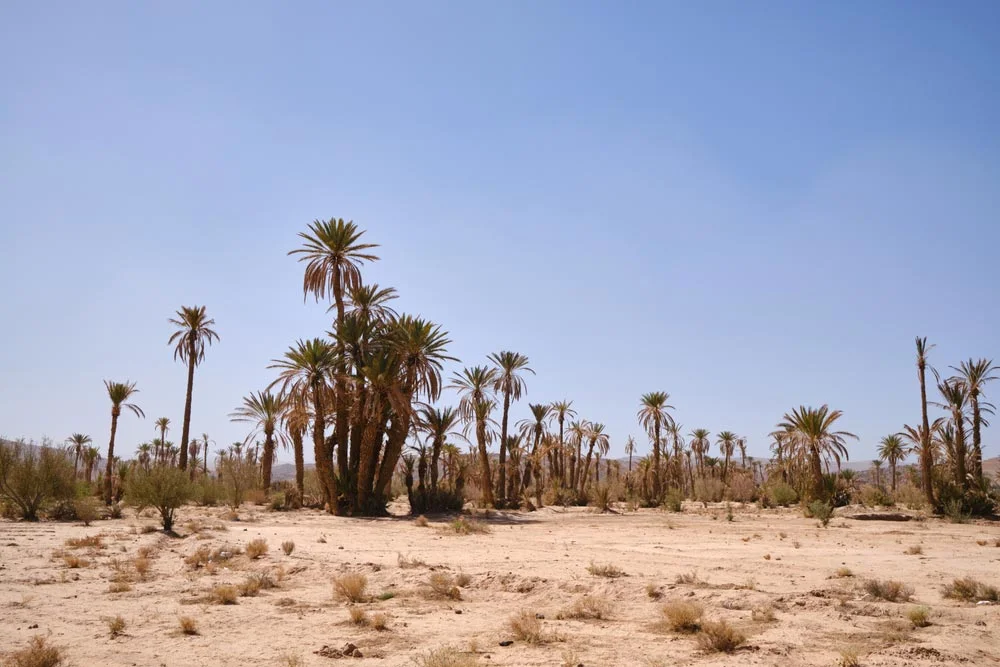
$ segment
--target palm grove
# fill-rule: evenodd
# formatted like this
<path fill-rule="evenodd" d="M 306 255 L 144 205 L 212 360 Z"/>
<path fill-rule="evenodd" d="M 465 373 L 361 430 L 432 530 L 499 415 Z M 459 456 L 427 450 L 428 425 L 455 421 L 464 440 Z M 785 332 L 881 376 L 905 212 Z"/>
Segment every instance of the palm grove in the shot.
<path fill-rule="evenodd" d="M 109 506 L 131 487 L 137 495 L 168 495 L 176 507 L 199 488 L 225 481 L 239 502 L 249 487 L 284 492 L 289 507 L 309 501 L 339 514 L 370 515 L 383 513 L 397 488 L 405 487 L 412 513 L 460 509 L 466 499 L 497 508 L 533 508 L 547 503 L 608 505 L 618 499 L 634 505 L 679 507 L 680 498 L 787 504 L 797 499 L 835 505 L 857 500 L 858 490 L 852 471 L 842 469 L 853 434 L 838 428 L 843 413 L 827 406 L 797 408 L 784 415 L 771 435 L 771 458 L 757 461 L 747 455 L 747 440 L 731 431 L 687 430 L 676 419 L 667 392 L 650 392 L 640 397 L 636 420 L 649 439 L 650 453 L 632 463 L 637 443 L 630 437 L 624 444 L 628 463 L 607 459 L 611 439 L 602 423 L 580 418 L 570 400 L 528 404 L 529 417 L 511 423 L 511 410 L 525 395 L 533 371 L 526 355 L 504 350 L 444 378 L 450 340 L 440 326 L 422 317 L 395 311 L 396 290 L 362 281 L 363 266 L 378 259 L 375 244 L 363 242 L 364 233 L 352 222 L 332 219 L 312 222 L 290 254 L 304 266 L 303 297 L 330 304 L 331 328 L 322 336 L 298 341 L 267 366 L 273 373 L 271 384 L 246 396 L 229 418 L 248 425 L 247 439 L 217 453 L 214 479 L 209 470 L 210 438 L 190 436 L 195 371 L 218 336 L 204 306 L 183 307 L 169 321 L 175 329 L 167 342 L 188 373 L 179 446 L 167 441 L 170 419 L 155 419 L 157 438 L 138 447 L 135 461 L 124 461 L 114 453 L 118 421 L 124 416 L 144 417 L 135 382 L 104 382 L 111 405 L 110 437 L 98 489 Z M 891 494 L 897 492 L 897 465 L 912 451 L 919 459 L 913 481 L 926 505 L 939 511 L 990 512 L 998 494 L 982 470 L 982 431 L 993 408 L 985 399 L 985 389 L 997 369 L 986 359 L 964 361 L 945 379 L 929 365 L 926 339 L 916 339 L 921 421 L 881 439 L 878 457 L 889 465 Z M 59 458 L 64 459 L 64 472 L 89 487 L 98 453 L 89 436 L 74 433 L 67 442 L 69 457 L 12 443 L 0 444 L 0 493 L 25 516 L 33 519 L 39 505 L 22 481 Z M 272 468 L 278 448 L 292 448 L 296 472 L 295 485 L 272 484 Z M 436 405 L 445 387 L 458 393 L 457 406 Z M 307 476 L 304 463 L 307 439 L 311 441 L 315 472 Z M 929 368 L 939 401 L 926 398 Z M 945 411 L 931 422 L 929 406 Z"/>

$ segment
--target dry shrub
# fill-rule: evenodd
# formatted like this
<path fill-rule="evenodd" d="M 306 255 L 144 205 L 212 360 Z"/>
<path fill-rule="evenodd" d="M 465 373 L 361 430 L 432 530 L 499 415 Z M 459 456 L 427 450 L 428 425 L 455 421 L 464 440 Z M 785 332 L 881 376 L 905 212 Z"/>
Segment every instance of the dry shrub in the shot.
<path fill-rule="evenodd" d="M 133 568 L 140 579 L 145 580 L 149 573 L 151 566 L 151 562 L 149 558 L 144 556 L 137 556 L 132 563 Z"/>
<path fill-rule="evenodd" d="M 691 572 L 678 574 L 675 578 L 675 584 L 700 585 L 704 583 L 699 577 L 696 570 Z"/>
<path fill-rule="evenodd" d="M 750 474 L 746 473 L 732 475 L 729 481 L 729 488 L 727 494 L 728 499 L 737 502 L 746 503 L 751 502 L 756 499 L 757 492 L 757 488 Z"/>
<path fill-rule="evenodd" d="M 455 576 L 455 584 L 460 588 L 464 588 L 468 586 L 471 582 L 471 577 L 468 573 L 460 572 Z"/>
<path fill-rule="evenodd" d="M 625 576 L 625 572 L 613 564 L 596 564 L 592 561 L 587 568 L 587 570 L 591 575 L 607 578 L 619 578 Z"/>
<path fill-rule="evenodd" d="M 282 656 L 281 663 L 283 667 L 305 667 L 305 662 L 300 655 L 289 653 Z"/>
<path fill-rule="evenodd" d="M 333 583 L 335 596 L 349 602 L 364 602 L 367 598 L 366 593 L 367 581 L 367 577 L 360 573 L 349 573 L 334 578 Z"/>
<path fill-rule="evenodd" d="M 26 648 L 14 652 L 9 655 L 4 663 L 6 667 L 59 667 L 66 664 L 60 649 L 48 643 L 45 637 L 39 635 L 31 638 Z"/>
<path fill-rule="evenodd" d="M 414 521 L 414 525 L 418 527 L 428 527 L 429 523 L 426 517 L 420 514 Z"/>
<path fill-rule="evenodd" d="M 995 587 L 984 584 L 970 577 L 963 577 L 965 578 L 954 579 L 952 583 L 944 586 L 942 593 L 945 598 L 967 601 L 983 601 L 1000 602 L 1000 591 Z"/>
<path fill-rule="evenodd" d="M 732 652 L 745 643 L 747 637 L 724 621 L 707 621 L 702 624 L 697 638 L 699 646 L 702 650 L 713 652 Z"/>
<path fill-rule="evenodd" d="M 239 593 L 240 597 L 253 597 L 257 596 L 261 588 L 260 581 L 254 577 L 247 577 L 244 581 L 239 584 Z"/>
<path fill-rule="evenodd" d="M 436 572 L 431 574 L 428 581 L 431 593 L 436 597 L 457 600 L 461 600 L 461 593 L 452 576 L 442 572 Z"/>
<path fill-rule="evenodd" d="M 646 586 L 645 590 L 648 598 L 655 600 L 659 600 L 662 596 L 662 593 L 656 584 L 649 582 Z"/>
<path fill-rule="evenodd" d="M 87 547 L 85 548 L 101 549 L 105 547 L 102 535 L 93 535 L 78 538 L 67 539 L 64 545 L 72 549 Z"/>
<path fill-rule="evenodd" d="M 199 635 L 199 629 L 196 620 L 187 616 L 181 616 L 179 619 L 179 624 L 181 632 L 185 635 Z"/>
<path fill-rule="evenodd" d="M 516 639 L 531 644 L 536 644 L 542 642 L 541 623 L 534 612 L 523 610 L 510 617 L 507 623 L 508 628 Z"/>
<path fill-rule="evenodd" d="M 482 534 L 490 533 L 490 527 L 481 521 L 460 517 L 450 523 L 450 528 L 452 532 L 459 535 Z"/>
<path fill-rule="evenodd" d="M 441 648 L 413 658 L 416 667 L 478 667 L 480 663 L 472 656 L 458 651 L 452 648 Z"/>
<path fill-rule="evenodd" d="M 769 623 L 776 620 L 774 609 L 769 603 L 761 606 L 752 608 L 751 617 L 753 621 L 765 623 Z"/>
<path fill-rule="evenodd" d="M 874 598 L 891 602 L 904 602 L 910 600 L 914 592 L 912 587 L 899 581 L 893 580 L 887 580 L 869 579 L 862 583 L 863 590 Z"/>
<path fill-rule="evenodd" d="M 907 611 L 907 617 L 914 628 L 922 628 L 930 625 L 930 609 L 925 606 L 918 606 Z"/>
<path fill-rule="evenodd" d="M 281 547 L 283 552 L 286 556 L 290 556 L 295 548 L 295 542 L 291 540 L 287 540 L 282 542 Z"/>
<path fill-rule="evenodd" d="M 111 638 L 115 638 L 124 634 L 127 625 L 125 619 L 120 615 L 114 616 L 116 617 L 106 619 L 110 635 Z"/>
<path fill-rule="evenodd" d="M 923 553 L 922 545 L 912 545 L 905 550 L 903 554 L 910 555 L 922 555 Z"/>
<path fill-rule="evenodd" d="M 677 632 L 690 633 L 697 632 L 701 627 L 701 621 L 704 611 L 703 607 L 699 603 L 677 600 L 668 602 L 661 607 L 661 613 L 663 617 L 663 621 L 668 629 Z"/>
<path fill-rule="evenodd" d="M 222 584 L 214 586 L 210 593 L 211 600 L 217 604 L 228 605 L 232 605 L 237 604 L 238 591 L 236 587 L 231 585 Z"/>
<path fill-rule="evenodd" d="M 838 667 L 860 667 L 861 664 L 857 652 L 854 648 L 844 648 L 839 651 Z"/>
<path fill-rule="evenodd" d="M 723 498 L 725 487 L 720 479 L 700 477 L 694 481 L 694 499 L 705 504 L 711 502 L 720 502 Z"/>
<path fill-rule="evenodd" d="M 246 545 L 246 555 L 252 560 L 258 559 L 267 553 L 269 547 L 266 540 L 262 538 L 255 538 Z"/>
<path fill-rule="evenodd" d="M 87 568 L 90 564 L 90 562 L 84 558 L 74 555 L 64 555 L 63 560 L 66 567 L 72 569 Z"/>
<path fill-rule="evenodd" d="M 108 591 L 111 593 L 121 593 L 131 591 L 132 587 L 130 583 L 123 581 L 116 582 L 112 582 L 109 586 Z"/>
<path fill-rule="evenodd" d="M 369 619 L 365 610 L 359 607 L 351 607 L 349 610 L 349 615 L 350 623 L 357 626 L 369 626 Z"/>
<path fill-rule="evenodd" d="M 389 618 L 387 614 L 379 612 L 373 615 L 370 620 L 370 627 L 377 631 L 384 631 L 388 630 L 388 624 Z"/>
<path fill-rule="evenodd" d="M 397 563 L 400 568 L 405 569 L 410 569 L 427 566 L 426 562 L 416 557 L 412 557 L 408 555 L 405 556 L 398 552 L 397 557 Z"/>
<path fill-rule="evenodd" d="M 849 578 L 854 576 L 854 574 L 850 568 L 846 567 L 840 567 L 834 572 L 834 577 L 839 578 Z"/>
<path fill-rule="evenodd" d="M 609 618 L 612 611 L 612 607 L 611 603 L 607 597 L 599 595 L 584 595 L 578 599 L 570 606 L 560 611 L 557 615 L 557 619 L 592 619 L 601 620 Z"/>
<path fill-rule="evenodd" d="M 194 552 L 185 558 L 185 564 L 189 566 L 192 569 L 197 569 L 206 565 L 211 559 L 211 551 L 209 547 L 205 546 L 201 546 Z"/>

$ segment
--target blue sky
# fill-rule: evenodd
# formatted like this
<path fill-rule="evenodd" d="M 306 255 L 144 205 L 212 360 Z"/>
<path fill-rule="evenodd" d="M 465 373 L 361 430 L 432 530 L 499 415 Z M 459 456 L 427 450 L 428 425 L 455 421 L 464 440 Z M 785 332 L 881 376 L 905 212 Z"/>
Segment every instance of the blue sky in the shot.
<path fill-rule="evenodd" d="M 196 373 L 192 428 L 223 445 L 243 437 L 245 428 L 226 419 L 243 395 L 271 381 L 266 365 L 293 341 L 328 329 L 325 307 L 301 300 L 301 267 L 285 254 L 311 219 L 336 216 L 355 220 L 381 248 L 365 279 L 400 289 L 399 308 L 431 317 L 452 334 L 452 353 L 470 366 L 502 348 L 527 353 L 536 372 L 514 418 L 527 415 L 527 403 L 572 398 L 583 417 L 607 424 L 615 454 L 628 434 L 641 435 L 634 416 L 643 391 L 668 390 L 686 431 L 696 426 L 745 434 L 752 455 L 765 455 L 768 433 L 784 412 L 800 404 L 829 404 L 846 412 L 841 425 L 861 436 L 851 459 L 871 458 L 877 438 L 919 418 L 913 337 L 926 334 L 936 345 L 931 361 L 942 370 L 968 356 L 1000 356 L 996 302 L 1000 158 L 1000 4 L 892 2 L 202 3 L 4 3 L 0 8 L 0 270 L 3 326 L 0 330 L 0 434 L 60 440 L 81 430 L 106 447 L 110 410 L 101 379 L 135 380 L 147 419 L 123 418 L 118 443 L 127 452 L 154 435 L 153 418 L 169 416 L 179 441 L 186 371 L 172 360 L 167 319 L 181 305 L 206 304 L 222 338 Z M 987 456 L 996 456 L 998 438 L 986 431 Z"/>

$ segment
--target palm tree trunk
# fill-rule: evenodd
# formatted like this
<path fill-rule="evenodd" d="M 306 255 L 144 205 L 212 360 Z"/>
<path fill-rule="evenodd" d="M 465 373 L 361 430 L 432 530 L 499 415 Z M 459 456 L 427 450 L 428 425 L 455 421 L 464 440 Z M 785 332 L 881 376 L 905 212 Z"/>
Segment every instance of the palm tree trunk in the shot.
<path fill-rule="evenodd" d="M 934 508 L 936 504 L 932 481 L 932 469 L 933 465 L 931 443 L 931 437 L 928 417 L 924 363 L 921 361 L 918 366 L 918 370 L 920 386 L 922 419 L 921 447 L 920 456 L 922 485 L 929 507 Z M 918 354 L 920 353 L 918 345 Z"/>
<path fill-rule="evenodd" d="M 327 509 L 331 514 L 336 512 L 336 500 L 332 483 L 332 471 L 329 467 L 329 454 L 325 436 L 325 421 L 323 401 L 320 387 L 315 386 L 312 388 L 314 409 L 313 439 L 315 464 L 316 473 L 327 505 Z"/>
<path fill-rule="evenodd" d="M 579 492 L 581 496 L 585 496 L 589 480 L 589 473 L 595 440 L 592 439 L 589 445 L 585 464 L 583 469 L 583 473 L 579 481 Z"/>
<path fill-rule="evenodd" d="M 409 409 L 413 400 L 413 383 L 410 371 L 408 373 L 403 385 L 405 413 L 401 415 L 395 411 L 393 415 L 393 419 L 381 464 L 374 492 L 374 497 L 381 507 L 387 499 L 386 494 L 388 490 L 411 424 L 411 413 Z"/>
<path fill-rule="evenodd" d="M 567 485 L 566 470 L 566 456 L 564 438 L 564 418 L 560 415 L 558 420 L 559 424 L 559 452 L 558 452 L 560 460 L 559 468 L 560 468 L 559 472 L 563 488 Z"/>
<path fill-rule="evenodd" d="M 184 471 L 187 466 L 187 449 L 188 445 L 191 413 L 193 388 L 193 381 L 196 358 L 195 354 L 193 340 L 188 351 L 188 372 L 186 396 L 179 456 L 179 468 Z"/>
<path fill-rule="evenodd" d="M 982 485 L 983 479 L 981 444 L 981 433 L 980 426 L 982 421 L 978 396 L 978 392 L 971 393 L 971 401 L 973 410 L 972 433 L 973 445 L 971 455 L 971 472 L 977 484 Z"/>
<path fill-rule="evenodd" d="M 438 487 L 438 469 L 442 443 L 440 438 L 435 436 L 432 441 L 431 463 L 430 472 L 431 490 L 436 503 Z"/>
<path fill-rule="evenodd" d="M 891 492 L 895 494 L 896 488 L 896 461 L 891 459 L 890 463 L 891 477 Z"/>
<path fill-rule="evenodd" d="M 496 494 L 496 502 L 498 507 L 506 507 L 506 442 L 508 430 L 508 421 L 510 402 L 510 392 L 505 390 L 504 395 L 503 413 L 502 417 L 500 447 L 499 453 L 497 489 Z"/>
<path fill-rule="evenodd" d="M 261 461 L 262 479 L 262 484 L 265 492 L 269 490 L 271 485 L 272 470 L 272 466 L 275 453 L 275 447 L 272 431 L 265 431 L 265 439 L 262 462 Z"/>
<path fill-rule="evenodd" d="M 658 503 L 661 498 L 660 465 L 660 425 L 658 417 L 654 422 L 654 438 L 653 485 L 653 489 L 654 497 Z"/>
<path fill-rule="evenodd" d="M 819 448 L 815 445 L 810 445 L 810 462 L 813 480 L 813 499 L 818 500 L 822 499 L 823 491 L 823 475 Z"/>
<path fill-rule="evenodd" d="M 955 446 L 956 472 L 956 477 L 963 494 L 968 490 L 965 434 L 962 416 L 959 414 L 959 418 L 955 420 L 955 429 L 956 433 Z"/>
<path fill-rule="evenodd" d="M 481 488 L 483 496 L 483 502 L 486 507 L 494 506 L 495 503 L 493 493 L 488 451 L 486 445 L 486 424 L 484 420 L 479 420 L 476 427 L 477 443 L 479 452 L 481 471 Z"/>
<path fill-rule="evenodd" d="M 119 410 L 116 405 L 112 410 L 112 414 L 111 431 L 108 449 L 108 453 L 104 484 L 104 498 L 106 505 L 110 506 L 112 502 L 113 487 L 112 480 L 114 448 Z"/>
<path fill-rule="evenodd" d="M 303 433 L 301 429 L 296 428 L 291 431 L 291 436 L 294 453 L 296 486 L 300 503 L 304 504 L 304 462 L 303 439 Z"/>

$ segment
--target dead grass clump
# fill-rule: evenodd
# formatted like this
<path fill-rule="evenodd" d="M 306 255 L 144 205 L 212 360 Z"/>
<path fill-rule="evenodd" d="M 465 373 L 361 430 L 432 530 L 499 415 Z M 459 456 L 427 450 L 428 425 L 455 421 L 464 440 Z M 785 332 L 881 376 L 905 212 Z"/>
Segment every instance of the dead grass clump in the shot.
<path fill-rule="evenodd" d="M 116 638 L 124 634 L 127 625 L 125 619 L 120 615 L 114 616 L 116 617 L 106 619 L 111 639 Z"/>
<path fill-rule="evenodd" d="M 108 592 L 113 593 L 120 593 L 127 592 L 132 590 L 131 584 L 125 581 L 116 581 L 109 584 Z"/>
<path fill-rule="evenodd" d="M 445 598 L 455 600 L 461 600 L 461 593 L 452 576 L 442 572 L 435 572 L 430 575 L 428 582 L 432 596 L 441 598 Z"/>
<path fill-rule="evenodd" d="M 535 613 L 525 610 L 523 610 L 510 617 L 507 623 L 507 627 L 516 639 L 531 644 L 537 644 L 542 642 L 542 625 Z"/>
<path fill-rule="evenodd" d="M 247 544 L 245 551 L 247 556 L 252 560 L 258 559 L 267 553 L 269 547 L 266 540 L 262 538 L 256 538 Z"/>
<path fill-rule="evenodd" d="M 560 611 L 557 615 L 557 619 L 589 619 L 602 620 L 610 617 L 612 610 L 612 605 L 607 597 L 600 595 L 584 595 L 575 601 L 572 605 Z"/>
<path fill-rule="evenodd" d="M 379 612 L 373 615 L 370 620 L 370 627 L 377 631 L 384 631 L 388 630 L 388 624 L 389 618 L 387 614 Z"/>
<path fill-rule="evenodd" d="M 922 545 L 913 545 L 907 548 L 904 552 L 905 555 L 922 555 L 923 553 Z"/>
<path fill-rule="evenodd" d="M 141 580 L 145 580 L 148 576 L 151 566 L 151 562 L 148 557 L 138 556 L 132 561 L 132 566 L 138 576 Z"/>
<path fill-rule="evenodd" d="M 756 622 L 767 623 L 774 622 L 776 618 L 773 606 L 770 604 L 766 604 L 761 606 L 755 607 L 751 610 L 751 619 Z"/>
<path fill-rule="evenodd" d="M 839 578 L 849 578 L 854 576 L 854 574 L 850 568 L 846 567 L 840 567 L 834 572 L 834 577 Z"/>
<path fill-rule="evenodd" d="M 664 623 L 668 629 L 676 632 L 689 633 L 697 632 L 701 627 L 701 621 L 704 611 L 703 607 L 697 603 L 677 600 L 668 602 L 660 608 Z"/>
<path fill-rule="evenodd" d="M 217 604 L 228 605 L 232 605 L 237 604 L 237 599 L 239 592 L 235 586 L 224 584 L 214 586 L 210 593 L 211 600 Z"/>
<path fill-rule="evenodd" d="M 460 572 L 455 576 L 455 585 L 460 588 L 464 588 L 468 586 L 471 582 L 471 577 L 468 573 Z"/>
<path fill-rule="evenodd" d="M 655 600 L 659 600 L 662 596 L 662 593 L 656 585 L 650 581 L 646 586 L 645 590 L 648 598 Z"/>
<path fill-rule="evenodd" d="M 291 555 L 295 548 L 295 544 L 293 540 L 282 541 L 281 547 L 283 552 L 287 557 Z"/>
<path fill-rule="evenodd" d="M 4 664 L 8 667 L 59 667 L 65 663 L 62 653 L 60 649 L 47 643 L 46 638 L 39 635 L 32 638 L 25 649 L 11 653 L 7 658 Z"/>
<path fill-rule="evenodd" d="M 863 590 L 874 598 L 890 602 L 904 602 L 910 600 L 914 592 L 912 587 L 899 581 L 893 580 L 885 580 L 869 579 L 862 583 Z"/>
<path fill-rule="evenodd" d="M 366 600 L 367 577 L 359 573 L 349 573 L 334 578 L 333 582 L 335 596 L 349 602 L 362 602 Z"/>
<path fill-rule="evenodd" d="M 587 568 L 587 570 L 591 575 L 607 578 L 619 578 L 625 576 L 625 572 L 613 564 L 596 564 L 592 561 Z"/>
<path fill-rule="evenodd" d="M 491 531 L 489 526 L 480 521 L 463 517 L 460 517 L 450 523 L 450 528 L 452 532 L 459 535 L 482 534 L 490 533 Z"/>
<path fill-rule="evenodd" d="M 181 616 L 179 619 L 179 624 L 181 632 L 185 635 L 198 635 L 199 631 L 197 623 L 193 618 L 186 616 Z"/>
<path fill-rule="evenodd" d="M 844 648 L 839 651 L 838 667 L 860 667 L 861 664 L 856 650 L 852 648 Z"/>
<path fill-rule="evenodd" d="M 704 581 L 700 579 L 696 571 L 678 574 L 675 578 L 675 584 L 700 585 L 704 583 Z"/>
<path fill-rule="evenodd" d="M 201 546 L 194 552 L 185 558 L 185 564 L 189 566 L 192 569 L 197 569 L 206 565 L 211 559 L 211 550 L 206 546 Z"/>
<path fill-rule="evenodd" d="M 90 564 L 90 562 L 84 558 L 74 555 L 64 555 L 63 560 L 66 567 L 72 569 L 87 568 Z"/>
<path fill-rule="evenodd" d="M 930 625 L 930 609 L 925 606 L 918 606 L 907 611 L 907 617 L 914 628 L 922 628 Z"/>
<path fill-rule="evenodd" d="M 410 569 L 427 566 L 426 562 L 416 557 L 412 557 L 408 555 L 405 556 L 399 552 L 397 555 L 397 564 L 402 569 Z"/>
<path fill-rule="evenodd" d="M 413 658 L 416 667 L 477 667 L 481 664 L 474 657 L 451 648 L 441 648 Z"/>
<path fill-rule="evenodd" d="M 945 598 L 967 601 L 983 601 L 1000 602 L 1000 591 L 995 587 L 984 584 L 970 577 L 963 577 L 965 578 L 954 579 L 952 583 L 944 586 L 942 593 Z"/>
<path fill-rule="evenodd" d="M 261 588 L 259 579 L 252 577 L 247 577 L 244 581 L 240 583 L 238 588 L 240 597 L 253 597 L 257 596 Z"/>
<path fill-rule="evenodd" d="M 100 535 L 93 535 L 79 538 L 66 539 L 65 546 L 73 549 L 80 548 L 104 549 L 103 537 Z"/>
<path fill-rule="evenodd" d="M 428 527 L 429 523 L 426 517 L 420 514 L 414 521 L 414 525 L 418 527 Z"/>
<path fill-rule="evenodd" d="M 702 624 L 697 638 L 699 646 L 704 651 L 729 653 L 735 650 L 745 643 L 747 637 L 723 620 L 721 621 L 708 621 Z"/>
<path fill-rule="evenodd" d="M 349 615 L 350 623 L 357 626 L 368 626 L 370 622 L 366 612 L 363 608 L 357 607 L 349 607 Z"/>

